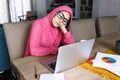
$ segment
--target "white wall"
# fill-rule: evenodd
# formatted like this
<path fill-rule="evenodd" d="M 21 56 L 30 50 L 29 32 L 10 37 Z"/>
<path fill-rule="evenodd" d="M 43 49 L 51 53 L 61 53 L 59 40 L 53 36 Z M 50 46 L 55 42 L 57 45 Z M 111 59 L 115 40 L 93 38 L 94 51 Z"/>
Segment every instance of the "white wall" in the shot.
<path fill-rule="evenodd" d="M 100 0 L 93 0 L 93 4 L 92 13 L 92 17 L 95 18 L 99 16 L 99 4 Z"/>
<path fill-rule="evenodd" d="M 97 18 L 99 16 L 109 16 L 111 14 L 108 12 L 112 11 L 110 9 L 111 4 L 111 0 L 93 0 L 93 13 L 92 14 L 93 18 Z"/>
<path fill-rule="evenodd" d="M 46 0 L 36 0 L 36 9 L 38 18 L 44 17 L 46 14 Z"/>
<path fill-rule="evenodd" d="M 120 0 L 112 0 L 111 3 L 112 3 L 111 6 L 111 10 L 110 15 L 117 15 L 118 16 L 119 24 L 120 26 Z"/>
<path fill-rule="evenodd" d="M 108 16 L 117 15 L 118 16 L 119 24 L 120 26 L 120 0 L 93 0 L 93 6 L 92 17 L 96 19 L 97 17 L 104 16 Z"/>

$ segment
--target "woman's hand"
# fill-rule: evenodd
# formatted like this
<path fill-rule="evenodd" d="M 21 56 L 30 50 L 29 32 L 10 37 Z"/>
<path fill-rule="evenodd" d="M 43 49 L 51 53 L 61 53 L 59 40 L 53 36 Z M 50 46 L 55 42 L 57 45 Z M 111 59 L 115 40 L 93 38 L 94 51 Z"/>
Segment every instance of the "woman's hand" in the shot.
<path fill-rule="evenodd" d="M 66 27 L 64 25 L 60 25 L 60 29 L 61 29 L 63 33 L 66 33 L 67 31 Z"/>

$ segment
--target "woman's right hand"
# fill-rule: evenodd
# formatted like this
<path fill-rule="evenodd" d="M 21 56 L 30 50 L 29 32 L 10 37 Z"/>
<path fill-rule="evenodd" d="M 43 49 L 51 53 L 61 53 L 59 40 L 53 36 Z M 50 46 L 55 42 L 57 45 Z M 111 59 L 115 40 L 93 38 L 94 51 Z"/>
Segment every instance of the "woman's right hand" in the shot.
<path fill-rule="evenodd" d="M 60 28 L 63 33 L 66 33 L 67 31 L 66 27 L 64 25 L 60 25 Z"/>

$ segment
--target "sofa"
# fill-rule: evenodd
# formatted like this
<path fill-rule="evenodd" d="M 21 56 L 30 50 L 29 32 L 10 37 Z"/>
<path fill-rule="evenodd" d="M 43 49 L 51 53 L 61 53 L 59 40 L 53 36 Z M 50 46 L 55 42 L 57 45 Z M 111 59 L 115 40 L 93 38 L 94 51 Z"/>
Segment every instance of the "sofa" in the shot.
<path fill-rule="evenodd" d="M 115 33 L 120 31 L 118 20 L 118 17 L 116 16 L 105 16 L 101 17 L 98 17 L 97 19 L 97 23 L 96 30 L 98 34 L 97 36 L 99 37 L 103 37 L 102 36 L 110 34 Z"/>
<path fill-rule="evenodd" d="M 26 44 L 27 40 L 27 39 L 31 25 L 33 21 L 26 21 L 22 22 L 8 23 L 5 23 L 3 26 L 5 34 L 5 36 L 6 40 L 9 53 L 10 59 L 11 63 L 12 61 L 12 60 L 20 58 L 22 58 L 24 54 Z M 70 26 L 70 31 L 72 32 L 73 36 L 74 37 L 76 42 L 77 42 L 84 39 L 96 38 L 95 26 L 95 22 L 94 19 L 81 19 L 77 20 L 73 20 Z"/>
<path fill-rule="evenodd" d="M 3 26 L 5 35 L 5 37 L 7 44 L 9 55 L 11 64 L 13 63 L 11 62 L 14 62 L 15 59 L 17 62 L 17 59 L 21 60 L 19 59 L 23 58 L 24 53 L 27 40 L 27 39 L 31 25 L 34 22 L 32 21 L 25 21 L 23 22 L 7 23 L 6 22 Z M 96 30 L 95 23 L 94 19 L 90 18 L 91 19 L 83 19 L 73 20 L 71 24 L 70 25 L 70 30 L 72 33 L 73 37 L 74 37 L 76 42 L 80 42 L 78 41 L 85 39 L 97 38 L 96 35 Z M 20 73 L 15 72 L 16 71 L 18 70 L 13 70 L 14 69 L 17 67 L 13 66 L 14 65 L 10 65 L 14 67 L 12 67 L 13 72 L 13 74 L 14 76 L 14 71 L 15 73 L 17 73 L 15 76 L 19 76 L 18 74 Z"/>

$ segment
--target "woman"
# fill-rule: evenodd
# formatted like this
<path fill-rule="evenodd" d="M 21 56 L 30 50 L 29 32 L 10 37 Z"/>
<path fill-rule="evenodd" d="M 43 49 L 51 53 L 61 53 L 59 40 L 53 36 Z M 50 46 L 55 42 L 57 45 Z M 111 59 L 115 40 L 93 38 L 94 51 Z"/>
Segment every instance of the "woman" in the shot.
<path fill-rule="evenodd" d="M 50 13 L 45 17 L 40 19 L 35 20 L 33 24 L 32 25 L 28 39 L 28 40 L 25 53 L 24 56 L 31 56 L 29 55 L 38 56 L 43 56 L 51 54 L 57 54 L 58 48 L 61 42 L 64 45 L 71 44 L 75 42 L 75 41 L 72 36 L 69 30 L 67 29 L 69 25 L 72 20 L 73 13 L 71 8 L 67 6 L 60 6 L 56 8 Z"/>

